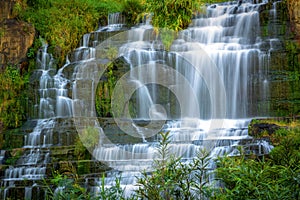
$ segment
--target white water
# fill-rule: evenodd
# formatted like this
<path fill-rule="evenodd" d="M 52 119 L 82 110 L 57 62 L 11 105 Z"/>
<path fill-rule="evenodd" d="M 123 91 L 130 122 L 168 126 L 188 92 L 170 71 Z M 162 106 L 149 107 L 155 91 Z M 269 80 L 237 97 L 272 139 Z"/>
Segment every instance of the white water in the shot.
<path fill-rule="evenodd" d="M 25 188 L 24 199 L 32 199 L 32 188 L 36 186 L 39 187 L 34 181 L 40 181 L 46 176 L 46 167 L 50 160 L 50 152 L 49 147 L 55 144 L 53 130 L 56 125 L 56 118 L 68 117 L 72 117 L 72 101 L 68 96 L 66 86 L 70 81 L 63 76 L 62 72 L 63 68 L 56 73 L 55 61 L 50 54 L 47 53 L 47 47 L 46 43 L 38 53 L 37 58 L 37 67 L 36 74 L 40 74 L 38 93 L 40 98 L 35 106 L 38 112 L 38 119 L 32 132 L 24 136 L 24 147 L 26 151 L 17 162 L 16 167 L 10 167 L 5 170 L 5 174 L 1 186 L 6 188 L 2 196 L 6 200 L 8 189 L 16 186 L 14 181 L 19 181 L 28 180 L 33 181 L 33 185 Z M 57 142 L 61 141 L 60 136 L 56 136 L 59 138 Z"/>
<path fill-rule="evenodd" d="M 181 32 L 179 38 L 174 41 L 169 53 L 161 50 L 162 44 L 151 37 L 152 29 L 150 25 L 142 25 L 123 34 L 124 38 L 119 45 L 119 56 L 123 56 L 131 66 L 131 72 L 128 77 L 128 86 L 139 88 L 131 102 L 135 103 L 135 111 L 132 118 L 146 120 L 155 119 L 164 120 L 166 116 L 168 121 L 159 127 L 165 131 L 170 131 L 171 139 L 171 152 L 188 160 L 193 158 L 199 149 L 204 148 L 211 150 L 211 157 L 221 156 L 226 154 L 233 155 L 239 154 L 236 148 L 244 140 L 247 153 L 265 154 L 269 152 L 271 147 L 267 143 L 259 141 L 253 141 L 248 135 L 247 125 L 253 116 L 261 115 L 256 109 L 256 99 L 265 99 L 268 95 L 268 81 L 266 77 L 268 65 L 269 52 L 260 50 L 262 40 L 260 36 L 258 11 L 261 4 L 253 4 L 245 2 L 237 8 L 237 4 L 226 4 L 208 7 L 206 15 L 195 19 L 189 28 Z M 91 41 L 90 34 L 86 34 L 83 38 L 82 46 L 76 50 L 72 59 L 56 73 L 52 58 L 44 49 L 38 58 L 41 73 L 39 94 L 40 100 L 38 105 L 38 120 L 34 131 L 25 137 L 25 147 L 32 149 L 25 155 L 20 167 L 7 169 L 5 173 L 4 198 L 10 187 L 14 187 L 14 181 L 27 179 L 37 180 L 45 177 L 45 165 L 49 160 L 49 152 L 42 152 L 47 147 L 60 144 L 53 140 L 53 128 L 56 124 L 55 119 L 59 117 L 76 117 L 89 118 L 88 122 L 74 120 L 80 125 L 96 126 L 102 133 L 97 121 L 94 105 L 95 96 L 94 91 L 99 79 L 99 49 L 103 43 L 95 47 L 100 41 Z M 135 187 L 135 176 L 139 176 L 141 169 L 151 170 L 153 161 L 158 156 L 156 149 L 160 137 L 148 138 L 147 127 L 141 127 L 136 124 L 131 124 L 142 142 L 134 144 L 112 144 L 103 142 L 101 134 L 99 145 L 93 151 L 93 156 L 97 159 L 104 161 L 117 171 L 121 171 L 122 180 L 121 185 L 126 188 L 126 194 L 129 195 Z M 254 90 L 251 75 L 259 72 L 261 82 L 259 87 L 261 96 L 251 99 L 257 94 Z M 119 30 L 119 24 L 112 16 L 107 27 L 102 27 L 98 31 L 108 31 Z M 118 172 L 112 172 L 105 181 L 107 186 L 112 185 Z M 269 41 L 271 48 L 275 48 L 278 39 L 272 37 Z M 173 91 L 181 93 L 176 102 L 171 100 Z M 142 69 L 134 70 L 138 66 L 149 65 L 146 75 Z M 161 87 L 151 83 L 162 83 L 168 92 L 164 93 Z M 158 63 L 166 65 L 165 69 L 154 68 Z M 66 70 L 74 64 L 74 74 Z M 28 197 L 32 196 L 31 188 L 26 188 Z M 101 189 L 96 185 L 93 189 L 96 193 Z M 96 177 L 96 182 L 101 186 L 101 180 Z M 272 10 L 270 14 L 275 17 L 276 12 Z M 72 88 L 72 94 L 69 94 L 68 86 Z M 180 73 L 175 74 L 168 67 Z M 155 106 L 161 103 L 161 107 Z"/>
<path fill-rule="evenodd" d="M 260 37 L 259 10 L 267 1 L 255 4 L 246 1 L 239 5 L 232 3 L 209 6 L 205 15 L 193 20 L 192 26 L 181 32 L 179 38 L 174 41 L 169 53 L 160 51 L 162 45 L 148 34 L 152 32 L 151 25 L 144 26 L 128 31 L 125 42 L 119 49 L 119 56 L 123 56 L 130 65 L 132 70 L 129 74 L 128 85 L 139 89 L 131 100 L 137 109 L 130 115 L 134 118 L 142 120 L 152 120 L 150 113 L 151 107 L 162 102 L 161 98 L 169 97 L 169 93 L 162 94 L 159 87 L 146 85 L 152 83 L 159 83 L 170 90 L 174 87 L 179 87 L 180 94 L 185 96 L 173 105 L 169 98 L 167 104 L 163 104 L 164 110 L 170 120 L 163 126 L 162 131 L 170 131 L 171 139 L 170 149 L 172 154 L 180 156 L 185 160 L 192 159 L 198 150 L 204 148 L 210 150 L 210 157 L 214 158 L 226 155 L 232 156 L 240 154 L 237 147 L 243 145 L 246 153 L 253 153 L 260 155 L 269 153 L 272 148 L 267 142 L 253 140 L 248 134 L 248 125 L 252 117 L 265 115 L 261 111 L 267 112 L 266 108 L 258 111 L 257 106 L 258 101 L 268 98 L 268 82 L 267 78 L 269 58 L 269 53 L 278 40 L 274 37 L 264 42 Z M 104 144 L 95 149 L 93 153 L 95 158 L 105 161 L 113 168 L 120 171 L 121 173 L 110 174 L 106 181 L 106 185 L 114 185 L 114 176 L 120 176 L 125 180 L 121 182 L 128 196 L 135 187 L 135 176 L 139 176 L 139 172 L 144 169 L 151 171 L 153 159 L 157 158 L 157 141 L 149 142 L 147 138 L 142 137 L 143 142 L 135 144 Z M 160 79 L 170 79 L 170 72 L 165 68 L 174 67 L 181 75 L 171 77 L 178 81 L 183 74 L 192 89 L 193 94 L 177 84 L 172 82 L 165 83 Z M 254 73 L 259 73 L 260 78 L 258 83 L 260 92 L 255 91 L 253 77 Z M 266 51 L 258 48 L 265 42 L 270 43 L 271 49 Z M 153 66 L 164 63 L 164 70 L 157 72 Z M 276 17 L 276 11 L 270 10 L 270 17 Z M 170 107 L 176 107 L 175 111 L 171 112 Z M 124 117 L 130 116 L 124 112 Z M 139 66 L 148 66 L 145 69 Z M 196 104 L 193 95 L 197 98 Z M 138 125 L 133 125 L 135 130 Z M 98 180 L 100 186 L 102 181 Z"/>

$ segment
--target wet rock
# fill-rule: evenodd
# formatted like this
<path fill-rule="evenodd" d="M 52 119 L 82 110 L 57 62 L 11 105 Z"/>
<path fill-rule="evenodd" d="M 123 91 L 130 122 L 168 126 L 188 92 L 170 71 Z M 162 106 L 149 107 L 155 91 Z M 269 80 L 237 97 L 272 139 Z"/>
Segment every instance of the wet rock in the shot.
<path fill-rule="evenodd" d="M 271 135 L 275 133 L 278 129 L 282 128 L 282 127 L 272 123 L 253 123 L 255 124 L 251 124 L 251 129 L 250 127 L 249 135 L 250 135 L 256 138 L 260 138 L 266 135 Z"/>
<path fill-rule="evenodd" d="M 77 175 L 76 169 L 73 165 L 72 162 L 68 161 L 60 161 L 58 164 L 58 166 L 56 168 L 59 174 L 65 175 L 70 178 L 75 178 L 76 173 Z"/>

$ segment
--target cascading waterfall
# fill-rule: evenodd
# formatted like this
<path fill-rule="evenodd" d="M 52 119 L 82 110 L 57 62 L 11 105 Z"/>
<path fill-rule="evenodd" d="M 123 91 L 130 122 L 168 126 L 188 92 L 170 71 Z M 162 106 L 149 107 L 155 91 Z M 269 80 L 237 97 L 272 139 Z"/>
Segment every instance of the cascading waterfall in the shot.
<path fill-rule="evenodd" d="M 118 31 L 123 29 L 124 19 L 119 20 L 116 15 L 110 15 L 109 24 L 90 34 L 85 34 L 80 47 L 70 54 L 65 65 L 57 73 L 51 57 L 46 51 L 46 46 L 39 54 L 37 60 L 39 68 L 36 73 L 40 75 L 39 102 L 36 106 L 38 117 L 37 124 L 32 133 L 25 136 L 25 148 L 29 149 L 18 164 L 19 167 L 6 169 L 2 195 L 6 199 L 10 188 L 15 187 L 15 180 L 39 180 L 45 176 L 46 165 L 49 161 L 49 147 L 53 145 L 62 145 L 62 136 L 56 136 L 52 129 L 57 126 L 56 119 L 74 117 L 79 131 L 85 120 L 76 122 L 76 118 L 86 119 L 88 126 L 95 126 L 100 133 L 100 142 L 93 151 L 94 158 L 106 163 L 115 170 L 109 173 L 105 181 L 106 186 L 113 184 L 116 176 L 121 172 L 121 185 L 126 188 L 126 195 L 130 195 L 135 187 L 135 176 L 139 176 L 141 170 L 145 169 L 151 171 L 153 159 L 157 158 L 157 148 L 159 137 L 147 134 L 145 127 L 138 126 L 134 121 L 163 121 L 167 120 L 159 130 L 170 132 L 171 140 L 171 152 L 188 160 L 192 159 L 198 150 L 204 148 L 209 148 L 212 157 L 238 154 L 237 145 L 244 145 L 247 153 L 264 154 L 269 152 L 271 147 L 267 143 L 260 141 L 255 141 L 249 136 L 247 127 L 252 117 L 257 116 L 264 116 L 267 111 L 262 108 L 257 111 L 257 102 L 265 100 L 268 96 L 268 81 L 267 74 L 268 70 L 269 54 L 276 46 L 279 40 L 275 37 L 264 40 L 260 37 L 260 31 L 259 12 L 268 0 L 258 2 L 244 1 L 212 5 L 208 6 L 205 14 L 196 17 L 189 28 L 181 32 L 170 48 L 169 52 L 164 50 L 161 42 L 153 38 L 152 27 L 148 24 L 139 26 L 117 36 L 116 43 L 113 36 L 109 43 L 116 44 L 118 51 L 118 56 L 124 58 L 130 66 L 127 85 L 137 88 L 129 102 L 133 107 L 130 114 L 135 119 L 126 123 L 139 133 L 135 136 L 141 138 L 140 142 L 123 144 L 121 140 L 118 145 L 107 142 L 104 134 L 98 124 L 95 111 L 95 89 L 99 80 L 99 66 L 108 62 L 106 58 L 102 59 L 99 33 Z M 95 194 L 99 193 L 101 182 L 100 178 L 94 178 L 98 185 L 90 188 Z M 33 197 L 32 189 L 38 185 L 34 184 L 30 187 L 26 187 L 25 195 L 29 198 Z M 276 17 L 276 1 L 270 13 L 271 19 Z M 123 43 L 119 41 L 120 36 L 125 36 Z M 178 92 L 181 96 L 176 96 L 171 92 Z"/>
<path fill-rule="evenodd" d="M 72 101 L 68 96 L 68 92 L 65 86 L 70 82 L 62 74 L 63 67 L 56 74 L 55 62 L 51 55 L 47 53 L 47 46 L 45 43 L 42 49 L 38 52 L 37 59 L 37 69 L 34 73 L 40 76 L 38 92 L 40 98 L 38 104 L 34 106 L 37 110 L 38 118 L 36 125 L 31 133 L 24 136 L 24 148 L 27 149 L 25 153 L 18 161 L 18 167 L 11 167 L 6 169 L 2 187 L 6 187 L 3 193 L 4 199 L 8 198 L 9 193 L 8 192 L 10 188 L 16 187 L 16 181 L 28 180 L 33 182 L 41 180 L 45 177 L 47 164 L 50 162 L 50 152 L 49 147 L 53 145 L 59 145 L 61 141 L 60 136 L 54 136 L 53 130 L 56 125 L 56 118 L 72 117 Z M 25 187 L 24 199 L 32 199 L 32 190 L 34 187 L 39 188 L 39 186 L 34 182 L 33 185 Z M 53 139 L 58 137 L 58 139 Z"/>
<path fill-rule="evenodd" d="M 159 83 L 160 77 L 167 77 L 168 71 L 163 74 L 158 73 L 149 67 L 145 72 L 143 68 L 134 71 L 133 69 L 145 65 L 162 64 L 173 67 L 187 79 L 198 101 L 199 109 L 190 101 L 192 94 L 181 92 L 186 97 L 184 102 L 175 102 L 173 106 L 170 99 L 163 105 L 169 120 L 161 130 L 170 131 L 171 139 L 170 149 L 173 154 L 188 160 L 194 158 L 198 149 L 209 148 L 211 157 L 227 155 L 239 155 L 237 146 L 244 145 L 247 153 L 254 153 L 258 155 L 269 153 L 272 147 L 268 143 L 261 141 L 256 141 L 248 135 L 248 124 L 253 116 L 264 116 L 267 109 L 262 108 L 257 111 L 257 103 L 266 99 L 268 95 L 268 82 L 267 78 L 269 53 L 272 49 L 260 49 L 260 47 L 267 43 L 272 47 L 279 41 L 275 38 L 271 38 L 264 41 L 260 36 L 259 11 L 269 2 L 254 3 L 250 1 L 242 1 L 238 3 L 227 3 L 208 6 L 205 14 L 194 19 L 190 27 L 179 34 L 179 38 L 174 41 L 169 52 L 161 51 L 161 45 L 147 35 L 152 32 L 152 28 L 147 25 L 128 31 L 128 42 L 119 47 L 119 56 L 124 57 L 131 67 L 134 72 L 130 73 L 128 82 L 138 88 L 132 101 L 136 110 L 131 113 L 136 119 L 149 120 L 153 105 L 161 104 L 163 98 L 170 94 L 160 92 L 160 87 L 144 83 Z M 95 149 L 94 154 L 96 158 L 107 162 L 113 168 L 121 171 L 121 183 L 129 194 L 135 187 L 135 181 L 134 176 L 138 176 L 139 172 L 144 169 L 151 171 L 152 162 L 157 156 L 156 148 L 157 142 L 148 142 L 143 138 L 143 143 L 119 145 L 102 145 Z M 106 181 L 107 185 L 114 184 L 114 178 L 117 174 L 109 176 Z M 183 106 L 186 110 L 186 115 L 179 114 Z M 274 9 L 270 11 L 270 17 L 276 17 Z M 175 111 L 171 111 L 170 106 L 175 107 Z M 220 121 L 220 125 L 214 126 L 217 121 Z M 172 85 L 164 86 L 170 89 Z M 95 188 L 95 192 L 99 191 L 99 188 Z M 222 96 L 222 90 L 226 90 Z M 255 91 L 258 87 L 260 92 Z M 217 70 L 213 71 L 214 66 Z"/>

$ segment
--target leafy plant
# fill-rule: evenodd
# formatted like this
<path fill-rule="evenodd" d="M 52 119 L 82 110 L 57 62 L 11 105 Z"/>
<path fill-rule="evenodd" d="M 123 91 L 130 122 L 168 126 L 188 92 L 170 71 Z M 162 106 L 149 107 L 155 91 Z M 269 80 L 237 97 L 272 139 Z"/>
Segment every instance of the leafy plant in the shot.
<path fill-rule="evenodd" d="M 148 12 L 153 14 L 152 19 L 152 25 L 156 28 L 165 28 L 176 31 L 176 32 L 183 29 L 187 28 L 190 23 L 192 19 L 192 15 L 201 10 L 201 2 L 196 0 L 163 0 L 165 1 L 157 0 L 146 0 L 146 4 L 147 10 Z"/>
<path fill-rule="evenodd" d="M 138 0 L 125 0 L 123 3 L 122 13 L 126 16 L 127 22 L 127 24 L 131 26 L 137 23 L 139 23 L 138 22 L 145 11 L 145 6 L 143 2 L 144 1 Z"/>
<path fill-rule="evenodd" d="M 191 199 L 206 198 L 210 196 L 212 190 L 210 186 L 207 185 L 208 179 L 209 174 L 205 172 L 207 172 L 208 163 L 209 159 L 208 152 L 203 150 L 199 152 L 196 158 L 189 163 L 184 163 L 181 158 L 177 158 L 173 155 L 170 154 L 169 150 L 170 145 L 169 134 L 168 132 L 166 133 L 160 133 L 161 138 L 162 138 L 159 144 L 158 149 L 159 158 L 154 161 L 154 168 L 150 175 L 146 172 L 143 172 L 142 177 L 138 179 L 139 188 L 136 192 L 138 197 L 144 199 Z"/>
<path fill-rule="evenodd" d="M 50 181 L 49 185 L 45 180 L 44 182 L 46 185 L 46 199 L 64 200 L 75 199 L 80 199 L 84 200 L 92 198 L 90 196 L 90 195 L 85 188 L 81 187 L 77 182 L 77 179 L 71 179 L 64 175 L 54 172 L 53 177 Z"/>
<path fill-rule="evenodd" d="M 17 66 L 8 65 L 0 75 L 0 121 L 2 121 L 5 128 L 14 128 L 20 126 L 22 121 L 25 119 L 26 111 L 25 103 L 24 102 L 26 97 L 25 92 L 25 88 L 28 81 L 28 75 L 21 75 L 20 70 Z"/>
<path fill-rule="evenodd" d="M 157 33 L 162 30 L 161 38 L 163 43 L 167 51 L 169 48 L 176 35 L 175 33 L 188 27 L 192 20 L 192 16 L 201 10 L 201 5 L 202 5 L 201 1 L 195 0 L 163 0 L 165 1 L 157 0 L 146 0 L 146 11 L 152 14 L 152 24 L 154 28 Z M 174 32 L 169 33 L 173 30 Z"/>
<path fill-rule="evenodd" d="M 29 48 L 27 53 L 27 57 L 30 58 L 35 58 L 35 50 L 33 48 Z"/>
<path fill-rule="evenodd" d="M 89 192 L 87 188 L 82 187 L 79 183 L 79 179 L 76 174 L 74 179 L 69 178 L 65 175 L 60 174 L 55 170 L 52 177 L 48 183 L 45 179 L 44 182 L 46 189 L 46 199 L 65 200 L 77 199 L 88 200 L 96 199 L 99 200 L 120 200 L 124 199 L 124 190 L 120 184 L 120 178 L 115 178 L 115 183 L 111 186 L 105 186 L 105 178 L 104 173 L 101 179 L 100 189 L 99 193 L 93 194 Z"/>
<path fill-rule="evenodd" d="M 217 176 L 221 181 L 223 185 L 214 196 L 215 199 L 271 199 L 299 199 L 300 195 L 299 189 L 300 185 L 299 178 L 300 167 L 299 159 L 300 161 L 299 149 L 300 145 L 299 134 L 295 134 L 290 131 L 284 134 L 285 135 L 278 145 L 270 152 L 270 159 L 266 159 L 256 160 L 248 158 L 244 155 L 240 157 L 223 157 L 218 160 Z M 282 136 L 282 129 L 280 133 Z"/>
<path fill-rule="evenodd" d="M 279 141 L 279 145 L 277 146 L 271 151 L 270 156 L 272 163 L 277 165 L 284 166 L 290 168 L 295 169 L 299 168 L 300 164 L 300 131 L 299 127 L 294 129 L 289 129 L 291 130 L 285 129 L 280 129 L 275 133 L 277 137 L 277 141 Z"/>
<path fill-rule="evenodd" d="M 121 187 L 120 182 L 120 178 L 117 178 L 116 176 L 115 183 L 113 186 L 105 186 L 105 178 L 104 173 L 101 180 L 100 193 L 96 196 L 101 200 L 120 200 L 125 199 L 124 196 L 124 191 Z"/>
<path fill-rule="evenodd" d="M 86 129 L 81 132 L 79 137 L 76 138 L 75 145 L 74 154 L 77 158 L 78 160 L 87 159 L 91 159 L 91 155 L 90 153 L 98 143 L 99 139 L 99 133 L 97 129 L 93 127 L 87 127 Z"/>
<path fill-rule="evenodd" d="M 51 52 L 58 59 L 60 64 L 62 64 L 67 54 L 72 50 L 79 46 L 80 39 L 84 33 L 91 32 L 98 28 L 99 19 L 104 26 L 107 21 L 107 17 L 108 13 L 119 12 L 121 11 L 121 4 L 119 0 L 114 0 L 113 2 L 105 0 L 104 1 L 88 0 L 89 1 L 81 0 L 64 1 L 54 0 L 40 0 L 36 1 L 28 1 L 28 6 L 25 11 L 20 14 L 21 19 L 33 24 L 39 35 L 47 41 L 50 45 Z"/>
<path fill-rule="evenodd" d="M 106 77 L 106 81 L 101 81 L 98 85 L 96 91 L 96 101 L 95 105 L 97 114 L 100 116 L 108 117 L 112 115 L 111 110 L 111 101 L 113 90 L 117 81 L 113 71 L 114 67 L 114 63 L 109 63 L 104 75 Z M 109 49 L 111 50 L 108 50 L 108 56 L 110 57 L 115 55 L 116 53 L 117 52 L 113 49 Z"/>

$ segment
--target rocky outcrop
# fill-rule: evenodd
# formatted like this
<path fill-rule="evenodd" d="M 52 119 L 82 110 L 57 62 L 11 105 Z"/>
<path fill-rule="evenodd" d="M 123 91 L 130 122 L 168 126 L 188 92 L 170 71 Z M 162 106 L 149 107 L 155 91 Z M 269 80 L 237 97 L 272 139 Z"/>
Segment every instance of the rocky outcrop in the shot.
<path fill-rule="evenodd" d="M 13 12 L 13 9 L 14 5 L 18 2 L 15 0 L 0 0 L 0 21 L 3 21 L 5 19 L 11 19 L 15 18 L 15 16 Z"/>
<path fill-rule="evenodd" d="M 26 60 L 26 55 L 28 48 L 32 46 L 35 34 L 35 29 L 28 23 L 17 20 L 13 11 L 13 9 L 17 1 L 11 0 L 0 0 L 0 66 L 4 66 L 8 64 L 20 64 Z"/>
<path fill-rule="evenodd" d="M 297 39 L 300 40 L 300 8 L 300 1 L 298 0 L 288 0 L 288 7 L 290 19 L 294 25 L 294 31 L 297 36 Z"/>

